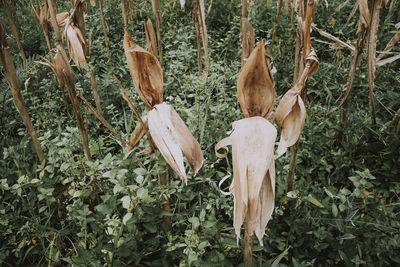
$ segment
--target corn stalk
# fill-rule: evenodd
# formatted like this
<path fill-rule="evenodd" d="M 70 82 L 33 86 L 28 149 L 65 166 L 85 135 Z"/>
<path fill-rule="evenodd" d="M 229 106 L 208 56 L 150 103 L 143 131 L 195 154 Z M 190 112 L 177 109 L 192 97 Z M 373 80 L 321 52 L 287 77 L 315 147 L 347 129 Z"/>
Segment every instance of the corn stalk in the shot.
<path fill-rule="evenodd" d="M 32 123 L 25 103 L 18 84 L 18 80 L 14 64 L 12 60 L 10 49 L 6 41 L 6 34 L 3 23 L 0 18 L 0 56 L 1 62 L 11 90 L 15 103 L 25 126 L 33 141 L 36 152 L 40 162 L 44 161 L 44 157 L 40 143 L 38 139 Z"/>
<path fill-rule="evenodd" d="M 124 28 L 128 29 L 128 19 L 126 10 L 125 1 L 126 0 L 121 0 L 121 4 L 122 14 L 124 24 Z"/>
<path fill-rule="evenodd" d="M 206 26 L 205 21 L 205 15 L 204 0 L 194 0 L 193 6 L 194 10 L 194 14 L 196 23 L 198 51 L 199 73 L 201 73 L 201 66 L 200 68 L 201 60 L 201 54 L 199 36 L 201 36 L 203 47 L 205 60 L 204 61 L 204 73 L 208 75 L 209 65 L 208 44 L 208 38 Z"/>
<path fill-rule="evenodd" d="M 158 49 L 160 65 L 163 66 L 162 53 L 161 35 L 160 31 L 161 15 L 161 11 L 160 0 L 152 0 L 152 6 L 156 24 L 157 40 L 158 45 Z"/>
<path fill-rule="evenodd" d="M 20 40 L 19 33 L 17 27 L 14 22 L 12 11 L 12 10 L 8 2 L 8 0 L 3 0 L 4 7 L 10 24 L 11 28 L 17 44 L 20 54 L 21 57 L 23 61 L 24 66 L 27 72 L 29 73 L 29 68 L 28 66 L 26 57 Z"/>

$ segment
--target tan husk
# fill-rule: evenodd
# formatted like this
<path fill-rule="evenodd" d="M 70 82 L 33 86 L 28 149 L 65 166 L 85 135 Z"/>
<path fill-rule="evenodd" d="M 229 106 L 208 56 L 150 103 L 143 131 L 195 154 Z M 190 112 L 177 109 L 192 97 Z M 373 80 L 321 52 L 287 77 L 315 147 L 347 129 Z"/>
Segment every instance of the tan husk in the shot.
<path fill-rule="evenodd" d="M 67 41 L 68 50 L 71 57 L 75 64 L 79 66 L 79 64 L 85 64 L 87 63 L 85 55 L 86 48 L 85 39 L 81 32 L 79 28 L 74 25 L 75 24 L 70 23 L 68 26 L 67 24 L 64 32 L 66 41 Z"/>
<path fill-rule="evenodd" d="M 366 27 L 364 28 L 368 28 L 370 23 L 371 17 L 370 19 L 370 14 L 368 6 L 368 0 L 359 0 L 360 18 L 360 22 Z"/>
<path fill-rule="evenodd" d="M 68 21 L 70 14 L 69 12 L 61 12 L 56 15 L 56 19 L 58 24 L 60 27 L 64 27 L 65 26 L 67 21 Z"/>
<path fill-rule="evenodd" d="M 96 4 L 97 0 L 90 0 L 91 5 L 94 7 Z"/>
<path fill-rule="evenodd" d="M 304 126 L 306 115 L 306 111 L 304 103 L 301 97 L 301 94 L 305 87 L 308 78 L 309 78 L 317 71 L 319 64 L 318 60 L 313 49 L 306 59 L 306 65 L 300 78 L 293 88 L 286 92 L 280 101 L 275 113 L 274 120 L 277 124 L 277 125 L 282 127 L 281 138 L 278 147 L 278 157 L 284 154 L 287 150 L 287 148 L 293 146 L 297 141 Z"/>
<path fill-rule="evenodd" d="M 145 27 L 145 31 L 148 48 L 148 51 L 156 57 L 157 57 L 157 52 L 156 39 L 154 30 L 153 25 L 150 19 L 149 19 L 144 23 Z"/>
<path fill-rule="evenodd" d="M 163 93 L 163 73 L 160 65 L 156 57 L 139 46 L 134 43 L 127 29 L 125 29 L 124 42 L 124 48 L 130 73 L 136 88 L 143 102 L 150 108 L 157 104 L 162 103 Z"/>
<path fill-rule="evenodd" d="M 251 235 L 255 233 L 262 246 L 262 239 L 265 233 L 265 228 L 271 217 L 274 205 L 275 183 L 274 150 L 274 145 L 277 133 L 276 129 L 269 121 L 261 117 L 257 116 L 255 117 L 247 118 L 234 122 L 233 126 L 234 130 L 229 138 L 226 138 L 216 145 L 216 151 L 220 148 L 226 148 L 227 145 L 232 144 L 232 155 L 234 175 L 233 187 L 234 201 L 234 226 L 238 241 L 240 237 L 240 229 L 247 214 L 247 229 Z M 216 156 L 225 157 L 225 153 Z"/>
<path fill-rule="evenodd" d="M 176 171 L 180 178 L 187 184 L 187 176 L 184 168 L 182 151 L 187 159 L 195 176 L 200 168 L 201 168 L 204 158 L 199 144 L 190 132 L 176 111 L 169 105 L 164 103 L 153 106 L 155 107 L 148 113 L 148 125 L 151 137 L 159 150 L 172 169 Z"/>
<path fill-rule="evenodd" d="M 185 10 L 185 0 L 180 0 L 181 9 L 184 10 Z"/>
<path fill-rule="evenodd" d="M 243 67 L 238 79 L 237 86 L 238 99 L 245 118 L 249 117 L 258 116 L 268 118 L 272 112 L 274 105 L 274 80 L 271 74 L 266 61 L 265 50 L 263 41 L 262 40 L 252 52 L 246 63 Z"/>
<path fill-rule="evenodd" d="M 242 18 L 242 31 L 241 35 L 242 53 L 242 66 L 243 66 L 253 50 L 255 39 L 254 34 L 254 30 L 251 24 L 248 20 L 247 18 Z"/>

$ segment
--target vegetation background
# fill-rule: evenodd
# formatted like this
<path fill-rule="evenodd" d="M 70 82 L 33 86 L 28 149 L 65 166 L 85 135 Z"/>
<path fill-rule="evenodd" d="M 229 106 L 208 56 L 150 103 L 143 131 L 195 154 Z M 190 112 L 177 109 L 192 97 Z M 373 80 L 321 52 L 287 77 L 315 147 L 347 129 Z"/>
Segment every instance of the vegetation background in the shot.
<path fill-rule="evenodd" d="M 31 77 L 25 71 L 2 5 L 0 12 L 7 31 L 23 95 L 46 157 L 43 163 L 39 164 L 30 138 L 16 109 L 1 66 L 0 79 L 0 266 L 9 266 L 241 266 L 243 237 L 237 246 L 233 228 L 233 197 L 222 195 L 217 183 L 232 170 L 231 159 L 217 159 L 213 147 L 231 128 L 231 123 L 243 117 L 236 96 L 236 81 L 241 68 L 240 34 L 241 0 L 206 1 L 210 64 L 209 75 L 198 76 L 196 38 L 191 1 L 186 2 L 186 11 L 180 10 L 179 1 L 161 0 L 164 79 L 164 100 L 173 105 L 201 145 L 206 160 L 197 177 L 190 177 L 187 187 L 172 171 L 168 186 L 158 186 L 157 175 L 165 171 L 162 167 L 165 163 L 160 154 L 123 159 L 124 150 L 116 140 L 83 105 L 83 114 L 88 123 L 92 161 L 85 160 L 71 107 L 63 103 L 61 90 L 51 69 L 41 63 L 41 56 L 50 58 L 41 28 L 35 23 L 29 0 L 15 0 L 14 5 L 23 47 L 27 56 Z M 300 139 L 294 188 L 293 192 L 285 193 L 285 180 L 288 174 L 290 152 L 276 161 L 276 207 L 264 238 L 264 246 L 254 245 L 254 266 L 394 266 L 400 264 L 400 139 L 395 125 L 380 129 L 400 107 L 400 61 L 377 68 L 374 93 L 377 117 L 377 129 L 372 129 L 368 103 L 368 84 L 365 61 L 359 66 L 349 104 L 348 123 L 345 129 L 340 128 L 340 110 L 328 115 L 329 110 L 340 103 L 353 55 L 349 49 L 327 44 L 332 42 L 313 30 L 312 42 L 320 60 L 319 70 L 308 83 L 307 120 Z M 104 0 L 104 10 L 109 30 L 111 61 L 107 57 L 99 9 L 87 4 L 86 32 L 92 32 L 91 58 L 105 118 L 128 140 L 137 118 L 131 113 L 112 76 L 117 75 L 143 116 L 147 112 L 136 92 L 127 67 L 123 46 L 123 23 L 119 1 Z M 313 21 L 318 27 L 355 46 L 359 11 L 347 22 L 356 0 L 319 1 Z M 272 54 L 277 72 L 275 76 L 277 101 L 292 85 L 294 66 L 295 26 L 291 26 L 290 17 L 282 10 Z M 270 40 L 276 13 L 276 0 L 268 8 L 265 1 L 253 0 L 247 9 L 257 40 Z M 146 47 L 143 21 L 148 18 L 153 19 L 151 1 L 134 1 L 134 14 L 129 23 L 132 36 L 140 46 Z M 386 5 L 382 7 L 377 47 L 380 52 L 396 31 L 395 24 L 400 21 L 400 5 L 398 0 L 390 14 Z M 77 90 L 92 101 L 89 69 L 73 67 Z M 164 195 L 170 199 L 171 213 L 166 213 L 160 204 Z M 57 1 L 58 12 L 70 10 L 70 1 Z M 169 232 L 165 227 L 163 215 L 171 215 L 173 227 Z M 138 146 L 136 152 L 149 146 L 144 138 Z M 344 135 L 341 143 L 336 142 L 340 131 Z M 222 190 L 228 191 L 228 182 L 222 185 Z"/>

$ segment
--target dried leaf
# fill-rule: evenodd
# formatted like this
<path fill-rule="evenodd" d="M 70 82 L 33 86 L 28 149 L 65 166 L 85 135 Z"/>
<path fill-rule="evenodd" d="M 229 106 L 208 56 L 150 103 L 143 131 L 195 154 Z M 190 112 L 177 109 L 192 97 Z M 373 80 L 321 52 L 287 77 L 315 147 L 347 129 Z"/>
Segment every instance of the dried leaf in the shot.
<path fill-rule="evenodd" d="M 187 183 L 186 173 L 184 168 L 182 151 L 187 159 L 195 175 L 201 167 L 204 159 L 199 143 L 195 139 L 178 114 L 170 105 L 164 103 L 153 106 L 155 107 L 148 113 L 148 122 L 149 130 L 154 142 L 161 153 L 172 169 L 176 171 L 180 178 Z"/>
<path fill-rule="evenodd" d="M 94 7 L 96 4 L 97 0 L 90 0 L 91 5 Z"/>
<path fill-rule="evenodd" d="M 125 28 L 124 44 L 124 48 L 130 73 L 140 97 L 145 104 L 150 108 L 158 104 L 162 103 L 163 93 L 163 75 L 161 67 L 156 57 L 139 46 L 135 44 L 128 31 Z"/>
<path fill-rule="evenodd" d="M 233 192 L 234 190 L 234 227 L 238 240 L 240 237 L 240 229 L 246 215 L 248 213 L 247 224 L 247 228 L 250 234 L 255 233 L 262 246 L 262 239 L 265 233 L 265 228 L 271 216 L 274 205 L 275 182 L 274 151 L 274 145 L 277 133 L 275 127 L 267 120 L 261 117 L 257 116 L 256 117 L 246 118 L 235 122 L 233 126 L 234 130 L 230 137 L 223 140 L 216 146 L 216 150 L 232 143 L 232 154 L 234 173 Z"/>
<path fill-rule="evenodd" d="M 79 64 L 85 64 L 87 63 L 85 55 L 86 47 L 85 41 L 84 37 L 81 32 L 80 29 L 71 23 L 71 24 L 67 25 L 64 32 L 67 43 L 69 53 L 71 57 L 75 64 L 79 66 Z"/>
<path fill-rule="evenodd" d="M 56 15 L 56 19 L 57 23 L 60 27 L 64 27 L 66 24 L 69 18 L 70 14 L 69 12 L 61 12 Z"/>
<path fill-rule="evenodd" d="M 256 116 L 268 118 L 272 112 L 274 105 L 274 81 L 267 64 L 265 56 L 265 50 L 263 41 L 261 41 L 253 51 L 244 66 L 239 76 L 237 84 L 239 102 L 245 118 Z"/>
<path fill-rule="evenodd" d="M 254 34 L 254 30 L 251 24 L 248 20 L 247 18 L 242 18 L 242 34 L 241 38 L 242 50 L 242 65 L 244 65 L 246 60 L 247 60 L 253 50 L 255 39 Z"/>
<path fill-rule="evenodd" d="M 154 30 L 153 25 L 150 19 L 149 19 L 144 23 L 145 27 L 145 31 L 148 48 L 148 51 L 156 57 L 157 57 L 157 52 L 156 39 Z"/>
<path fill-rule="evenodd" d="M 185 0 L 180 0 L 181 9 L 184 10 L 185 10 Z"/>
<path fill-rule="evenodd" d="M 383 53 L 378 56 L 377 61 L 379 61 L 388 53 L 386 52 L 390 52 L 395 45 L 400 39 L 400 30 L 395 33 L 395 34 L 386 46 Z"/>
<path fill-rule="evenodd" d="M 54 65 L 54 69 L 57 79 L 61 86 L 67 87 L 68 89 L 68 86 L 75 86 L 74 84 L 74 80 L 72 72 L 68 62 L 68 59 L 64 49 L 60 49 L 62 48 L 58 44 L 56 52 L 53 58 Z"/>

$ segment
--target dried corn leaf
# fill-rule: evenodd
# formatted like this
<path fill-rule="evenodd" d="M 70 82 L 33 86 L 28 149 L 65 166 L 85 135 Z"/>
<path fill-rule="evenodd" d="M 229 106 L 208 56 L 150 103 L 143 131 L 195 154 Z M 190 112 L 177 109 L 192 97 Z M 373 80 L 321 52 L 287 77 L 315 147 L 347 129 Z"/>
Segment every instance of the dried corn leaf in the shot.
<path fill-rule="evenodd" d="M 87 63 L 85 55 L 86 47 L 84 36 L 82 34 L 79 28 L 72 24 L 68 24 L 70 25 L 67 25 L 64 32 L 67 43 L 69 53 L 71 57 L 75 64 L 79 66 L 79 64 L 85 64 Z"/>
<path fill-rule="evenodd" d="M 235 122 L 233 126 L 234 130 L 230 137 L 224 139 L 216 145 L 216 150 L 223 148 L 232 143 L 232 154 L 234 173 L 233 189 L 234 195 L 234 227 L 238 240 L 240 237 L 240 230 L 245 218 L 248 213 L 247 224 L 247 228 L 250 234 L 255 233 L 258 238 L 261 245 L 267 223 L 271 217 L 274 205 L 275 182 L 274 151 L 274 145 L 277 133 L 275 127 L 267 120 L 261 117 L 257 116 L 256 117 L 246 118 Z M 226 154 L 220 154 L 221 157 Z"/>
<path fill-rule="evenodd" d="M 187 159 L 195 175 L 201 167 L 204 159 L 199 143 L 195 139 L 178 114 L 170 105 L 164 103 L 153 106 L 155 107 L 148 113 L 148 124 L 151 137 L 159 150 L 172 169 L 176 171 L 180 178 L 186 183 L 187 183 L 186 173 L 184 168 L 182 151 Z"/>
<path fill-rule="evenodd" d="M 242 18 L 242 34 L 241 38 L 242 50 L 242 65 L 244 65 L 246 60 L 247 60 L 253 50 L 255 39 L 254 34 L 254 30 L 251 24 L 248 20 L 247 18 Z"/>
<path fill-rule="evenodd" d="M 156 39 L 154 30 L 153 25 L 150 19 L 149 19 L 144 23 L 145 27 L 145 30 L 146 38 L 148 46 L 148 51 L 156 57 L 157 57 L 157 52 Z"/>
<path fill-rule="evenodd" d="M 267 64 L 265 55 L 266 55 L 263 41 L 261 41 L 253 51 L 244 66 L 239 76 L 237 84 L 239 102 L 245 118 L 256 116 L 268 118 L 272 112 L 274 105 L 274 81 Z"/>
<path fill-rule="evenodd" d="M 128 157 L 133 150 L 135 146 L 140 140 L 144 135 L 146 133 L 147 121 L 147 117 L 142 117 L 143 123 L 140 121 L 137 122 L 134 131 L 131 132 L 129 143 L 128 141 L 126 152 L 124 158 L 125 159 Z"/>
<path fill-rule="evenodd" d="M 145 104 L 150 108 L 157 104 L 162 103 L 163 93 L 163 75 L 161 67 L 156 57 L 139 46 L 133 41 L 127 29 L 125 29 L 124 44 L 124 48 L 130 73 L 140 97 Z"/>
<path fill-rule="evenodd" d="M 72 72 L 68 62 L 68 59 L 64 49 L 60 49 L 62 48 L 58 44 L 56 52 L 53 58 L 54 66 L 53 64 L 53 69 L 56 75 L 58 81 L 60 85 L 68 88 L 70 86 L 75 86 L 74 84 L 74 80 Z"/>
<path fill-rule="evenodd" d="M 381 60 L 388 52 L 390 52 L 395 45 L 400 39 L 400 30 L 395 33 L 395 34 L 386 46 L 383 53 L 378 56 L 377 61 Z"/>
<path fill-rule="evenodd" d="M 69 12 L 61 12 L 56 15 L 56 19 L 57 23 L 60 27 L 64 27 L 66 24 L 69 18 L 70 14 Z"/>

